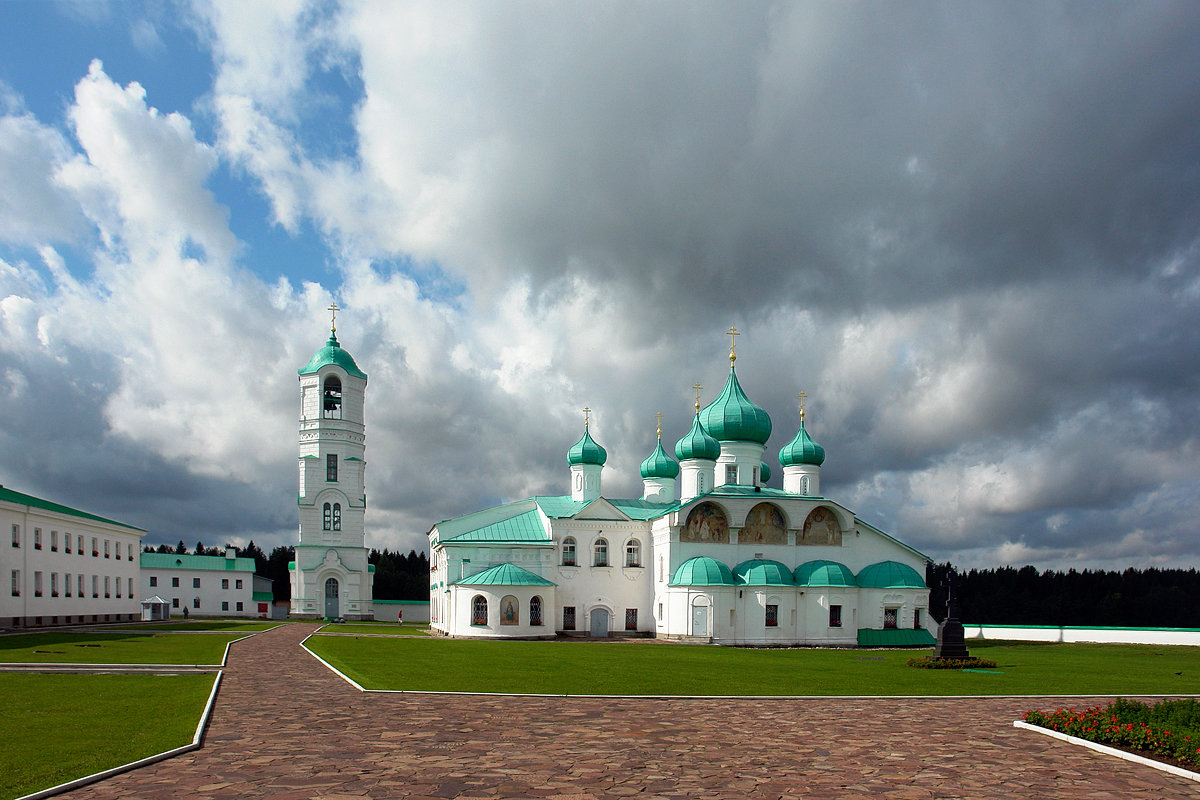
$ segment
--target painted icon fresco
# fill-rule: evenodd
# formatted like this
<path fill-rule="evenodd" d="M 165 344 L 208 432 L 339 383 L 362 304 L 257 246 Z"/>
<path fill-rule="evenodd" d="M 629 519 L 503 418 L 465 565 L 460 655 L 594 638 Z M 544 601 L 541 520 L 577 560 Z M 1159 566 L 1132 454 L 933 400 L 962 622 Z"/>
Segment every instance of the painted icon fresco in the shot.
<path fill-rule="evenodd" d="M 770 503 L 760 503 L 752 508 L 748 514 L 744 525 L 738 536 L 739 543 L 771 544 L 787 544 L 786 524 L 782 513 L 778 507 Z"/>
<path fill-rule="evenodd" d="M 840 546 L 843 542 L 839 523 L 836 516 L 830 509 L 823 507 L 816 507 L 807 517 L 803 527 L 800 544 L 805 545 L 831 545 Z"/>
<path fill-rule="evenodd" d="M 686 524 L 680 534 L 680 542 L 719 543 L 728 543 L 730 539 L 727 519 L 720 507 L 713 503 L 705 502 L 695 507 L 688 516 Z"/>

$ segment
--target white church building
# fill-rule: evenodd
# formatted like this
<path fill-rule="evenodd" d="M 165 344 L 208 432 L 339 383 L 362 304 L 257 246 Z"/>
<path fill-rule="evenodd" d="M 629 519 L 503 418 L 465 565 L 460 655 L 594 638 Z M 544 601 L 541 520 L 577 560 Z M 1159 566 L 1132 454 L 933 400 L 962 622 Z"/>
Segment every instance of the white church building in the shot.
<path fill-rule="evenodd" d="M 820 494 L 820 471 L 826 452 L 805 430 L 803 405 L 797 433 L 778 453 L 784 489 L 768 488 L 771 470 L 763 459 L 773 426 L 767 412 L 749 399 L 738 382 L 731 348 L 729 379 L 718 397 L 701 409 L 698 393 L 691 430 L 675 444 L 673 459 L 659 442 L 641 466 L 643 496 L 625 500 L 603 496 L 602 475 L 607 453 L 592 437 L 586 417 L 583 437 L 568 450 L 570 494 L 524 499 L 435 524 L 428 533 L 431 559 L 430 614 L 433 631 L 454 637 L 543 638 L 567 635 L 659 637 L 731 645 L 932 646 L 936 624 L 928 616 L 929 590 L 923 578 L 928 557 L 858 518 L 852 510 Z M 315 358 L 309 367 L 315 386 L 334 371 L 329 357 Z M 326 496 L 305 491 L 303 466 L 301 495 L 319 506 Z M 315 572 L 317 590 L 309 593 L 318 607 L 321 573 Z M 344 366 L 337 377 L 357 380 Z M 361 413 L 361 392 L 352 407 Z"/>

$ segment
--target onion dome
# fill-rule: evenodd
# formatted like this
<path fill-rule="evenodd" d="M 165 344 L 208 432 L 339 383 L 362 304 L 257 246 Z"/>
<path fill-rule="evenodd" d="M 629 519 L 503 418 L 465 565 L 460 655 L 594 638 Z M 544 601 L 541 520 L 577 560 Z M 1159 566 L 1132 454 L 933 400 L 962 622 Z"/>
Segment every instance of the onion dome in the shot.
<path fill-rule="evenodd" d="M 735 581 L 729 568 L 725 564 L 707 556 L 698 556 L 689 559 L 680 565 L 669 582 L 669 586 L 690 586 L 735 585 Z"/>
<path fill-rule="evenodd" d="M 677 477 L 680 471 L 680 467 L 676 461 L 670 458 L 663 448 L 660 438 L 653 453 L 641 463 L 640 472 L 643 479 L 655 478 L 667 478 L 672 479 Z"/>
<path fill-rule="evenodd" d="M 329 365 L 336 365 L 352 376 L 366 380 L 368 376 L 359 369 L 351 355 L 339 345 L 336 334 L 332 332 L 325 346 L 316 352 L 305 366 L 298 370 L 299 375 L 315 374 L 323 367 Z"/>
<path fill-rule="evenodd" d="M 910 566 L 894 561 L 883 561 L 866 567 L 857 574 L 857 582 L 860 587 L 869 588 L 927 588 L 924 580 L 920 574 Z"/>
<path fill-rule="evenodd" d="M 763 484 L 770 480 L 772 474 L 769 466 L 764 462 L 760 462 L 760 479 Z"/>
<path fill-rule="evenodd" d="M 743 441 L 766 444 L 772 430 L 772 423 L 766 411 L 752 402 L 740 387 L 732 365 L 729 378 L 721 394 L 710 404 L 700 411 L 699 418 L 705 429 L 720 442 Z"/>
<path fill-rule="evenodd" d="M 783 447 L 779 454 L 779 463 L 785 467 L 796 465 L 809 465 L 820 466 L 825 459 L 825 449 L 813 440 L 805 430 L 803 418 L 802 417 L 799 429 L 793 440 Z"/>
<path fill-rule="evenodd" d="M 567 458 L 568 464 L 572 466 L 585 464 L 602 465 L 606 462 L 607 455 L 606 450 L 591 438 L 588 426 L 585 423 L 585 432 L 582 438 L 568 450 Z"/>
<path fill-rule="evenodd" d="M 753 559 L 741 563 L 733 569 L 733 573 L 739 584 L 751 586 L 792 586 L 794 583 L 791 570 L 783 564 L 777 561 L 764 559 Z"/>
<path fill-rule="evenodd" d="M 794 581 L 797 586 L 824 587 L 853 587 L 857 585 L 853 572 L 846 566 L 838 562 L 826 560 L 813 560 L 800 565 L 796 569 L 794 573 Z"/>
<path fill-rule="evenodd" d="M 720 443 L 707 432 L 697 414 L 688 433 L 675 444 L 675 455 L 679 460 L 700 459 L 714 461 L 720 456 Z"/>

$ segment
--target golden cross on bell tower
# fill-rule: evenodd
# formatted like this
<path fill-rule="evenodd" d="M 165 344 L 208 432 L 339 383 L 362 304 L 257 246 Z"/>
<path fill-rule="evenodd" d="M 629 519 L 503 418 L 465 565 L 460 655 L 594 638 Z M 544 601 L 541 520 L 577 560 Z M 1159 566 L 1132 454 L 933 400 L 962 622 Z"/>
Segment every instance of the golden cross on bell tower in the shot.
<path fill-rule="evenodd" d="M 696 414 L 698 415 L 700 410 L 700 395 L 702 387 L 700 383 L 698 382 L 692 386 L 696 393 L 696 397 L 694 406 Z"/>
<path fill-rule="evenodd" d="M 331 325 L 331 333 L 336 333 L 336 312 L 340 309 L 334 301 L 328 308 L 327 310 L 330 310 L 332 314 Z"/>
<path fill-rule="evenodd" d="M 799 409 L 800 419 L 803 424 L 805 417 L 805 408 L 804 403 L 807 396 L 803 390 L 796 396 L 800 401 L 800 407 Z"/>
<path fill-rule="evenodd" d="M 590 422 L 590 417 L 591 409 L 588 407 L 586 407 L 582 410 L 585 414 L 585 429 L 589 428 Z"/>
<path fill-rule="evenodd" d="M 735 349 L 736 341 L 735 337 L 741 334 L 735 327 L 731 326 L 731 328 L 725 333 L 731 336 L 731 345 L 729 357 L 731 365 L 736 361 L 736 356 Z"/>
<path fill-rule="evenodd" d="M 657 435 L 659 440 L 661 441 L 661 436 L 662 432 L 661 421 L 664 415 L 660 412 L 657 412 L 655 416 L 657 420 Z"/>

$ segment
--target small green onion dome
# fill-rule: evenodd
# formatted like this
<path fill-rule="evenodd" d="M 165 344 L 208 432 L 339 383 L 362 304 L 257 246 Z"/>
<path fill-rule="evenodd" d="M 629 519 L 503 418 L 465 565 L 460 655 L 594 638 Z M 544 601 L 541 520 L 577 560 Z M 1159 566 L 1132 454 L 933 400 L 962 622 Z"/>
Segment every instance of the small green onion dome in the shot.
<path fill-rule="evenodd" d="M 669 582 L 669 586 L 686 586 L 735 585 L 735 581 L 729 568 L 725 564 L 707 556 L 698 556 L 689 559 L 680 565 Z"/>
<path fill-rule="evenodd" d="M 927 588 L 924 579 L 910 566 L 894 561 L 883 561 L 865 567 L 857 574 L 857 582 L 860 587 L 869 588 Z"/>
<path fill-rule="evenodd" d="M 766 411 L 752 402 L 741 388 L 732 366 L 729 378 L 721 394 L 700 412 L 700 420 L 706 430 L 719 441 L 743 441 L 766 444 L 772 430 L 772 423 Z"/>
<path fill-rule="evenodd" d="M 791 570 L 783 564 L 777 561 L 764 559 L 753 559 L 741 563 L 733 569 L 733 574 L 740 584 L 752 586 L 792 586 L 794 583 Z"/>
<path fill-rule="evenodd" d="M 764 462 L 760 462 L 760 479 L 763 484 L 770 480 L 772 474 L 769 466 Z"/>
<path fill-rule="evenodd" d="M 298 370 L 298 375 L 304 375 L 316 373 L 323 367 L 327 365 L 336 365 L 352 376 L 366 380 L 368 376 L 359 369 L 351 355 L 345 350 L 340 347 L 335 335 L 331 333 L 326 345 L 315 353 L 307 364 Z"/>
<path fill-rule="evenodd" d="M 707 432 L 697 414 L 688 433 L 675 444 L 675 455 L 679 460 L 698 459 L 715 461 L 720 455 L 720 443 Z"/>
<path fill-rule="evenodd" d="M 802 419 L 799 429 L 795 437 L 781 449 L 779 456 L 780 465 L 786 467 L 796 465 L 811 465 L 820 466 L 825 459 L 825 449 L 813 440 L 805 430 L 804 423 Z"/>
<path fill-rule="evenodd" d="M 585 425 L 585 432 L 582 438 L 569 449 L 567 456 L 568 464 L 572 466 L 586 464 L 603 465 L 607 458 L 607 451 L 591 438 L 589 429 Z"/>
<path fill-rule="evenodd" d="M 827 560 L 813 560 L 800 565 L 796 569 L 794 573 L 794 581 L 797 586 L 824 587 L 853 587 L 857 585 L 853 572 L 846 566 L 838 562 Z"/>
<path fill-rule="evenodd" d="M 663 448 L 660 438 L 655 449 L 642 463 L 640 469 L 641 476 L 645 479 L 652 478 L 676 478 L 680 472 L 680 468 L 677 462 L 669 457 Z"/>

